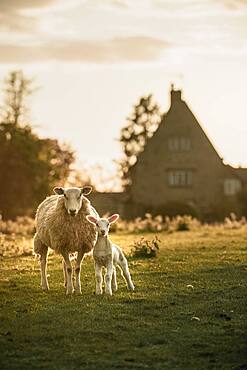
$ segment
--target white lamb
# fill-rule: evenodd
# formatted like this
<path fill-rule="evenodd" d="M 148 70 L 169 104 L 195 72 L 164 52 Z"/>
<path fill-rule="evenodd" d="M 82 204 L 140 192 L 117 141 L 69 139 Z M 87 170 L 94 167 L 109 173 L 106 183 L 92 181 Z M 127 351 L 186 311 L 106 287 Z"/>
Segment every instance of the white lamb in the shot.
<path fill-rule="evenodd" d="M 36 217 L 36 233 L 34 239 L 34 252 L 40 255 L 41 273 L 41 285 L 43 290 L 49 290 L 46 271 L 48 247 L 54 250 L 63 256 L 63 261 L 65 284 L 67 289 L 66 293 L 70 294 L 74 292 L 74 288 L 76 293 L 81 293 L 80 272 L 81 261 L 83 260 L 84 254 L 91 251 L 95 242 L 96 236 L 96 230 L 94 226 L 89 224 L 86 219 L 86 215 L 93 214 L 99 216 L 88 200 L 85 196 L 91 192 L 92 188 L 87 186 L 82 188 L 67 188 L 57 187 L 53 189 L 56 194 L 45 199 L 38 207 Z M 72 267 L 69 254 L 77 252 L 77 256 L 75 268 L 75 288 L 72 282 Z"/>
<path fill-rule="evenodd" d="M 129 272 L 127 260 L 122 251 L 118 246 L 112 243 L 108 236 L 109 229 L 111 224 L 117 221 L 119 217 L 118 213 L 106 218 L 96 218 L 90 215 L 86 216 L 88 221 L 96 226 L 98 234 L 96 243 L 93 250 L 93 255 L 95 263 L 96 290 L 96 294 L 102 294 L 102 267 L 106 267 L 105 282 L 105 290 L 106 294 L 112 295 L 112 291 L 117 291 L 116 269 L 117 265 L 119 267 L 126 281 L 128 288 L 132 291 L 135 289 Z"/>

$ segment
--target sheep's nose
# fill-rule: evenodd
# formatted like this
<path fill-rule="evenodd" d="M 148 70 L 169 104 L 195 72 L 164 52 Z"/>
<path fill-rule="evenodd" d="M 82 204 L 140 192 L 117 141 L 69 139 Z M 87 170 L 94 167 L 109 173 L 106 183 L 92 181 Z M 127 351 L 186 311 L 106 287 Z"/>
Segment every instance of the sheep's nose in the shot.
<path fill-rule="evenodd" d="M 74 209 L 70 209 L 69 212 L 71 216 L 75 216 L 76 214 L 76 210 Z"/>
<path fill-rule="evenodd" d="M 104 237 L 106 234 L 106 232 L 102 230 L 101 233 Z"/>

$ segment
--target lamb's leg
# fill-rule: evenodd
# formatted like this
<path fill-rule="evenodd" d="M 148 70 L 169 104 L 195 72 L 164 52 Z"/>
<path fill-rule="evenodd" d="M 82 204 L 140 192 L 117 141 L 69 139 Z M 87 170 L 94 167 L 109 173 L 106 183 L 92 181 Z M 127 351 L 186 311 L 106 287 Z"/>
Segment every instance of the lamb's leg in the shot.
<path fill-rule="evenodd" d="M 72 294 L 73 292 L 72 275 L 72 266 L 69 257 L 69 253 L 64 252 L 62 255 L 63 256 L 66 269 L 67 285 L 66 284 L 67 289 L 66 290 L 66 294 Z"/>
<path fill-rule="evenodd" d="M 113 292 L 117 291 L 118 288 L 117 283 L 116 271 L 116 267 L 114 265 L 113 267 L 112 282 L 112 291 L 115 291 Z"/>
<path fill-rule="evenodd" d="M 95 263 L 95 271 L 96 287 L 96 292 L 94 292 L 98 295 L 102 294 L 102 280 L 103 282 L 102 273 L 102 266 L 98 265 L 100 264 Z"/>
<path fill-rule="evenodd" d="M 105 293 L 111 295 L 112 295 L 112 290 L 111 285 L 112 281 L 113 269 L 113 263 L 111 262 L 107 265 L 107 269 L 105 277 Z"/>
<path fill-rule="evenodd" d="M 85 254 L 81 251 L 79 251 L 77 256 L 75 268 L 75 293 L 80 294 L 81 294 L 81 288 L 80 275 L 81 263 L 83 259 L 84 255 Z"/>
<path fill-rule="evenodd" d="M 48 248 L 46 245 L 42 243 L 36 234 L 34 238 L 34 253 L 39 254 L 40 258 L 39 258 L 41 270 L 41 286 L 43 290 L 49 290 L 49 286 L 48 284 L 46 271 L 47 269 L 47 262 Z"/>
<path fill-rule="evenodd" d="M 128 264 L 127 260 L 123 254 L 121 254 L 119 258 L 118 264 L 121 268 L 122 272 L 127 284 L 128 288 L 128 289 L 133 291 L 135 288 L 131 278 L 131 276 L 129 271 Z"/>

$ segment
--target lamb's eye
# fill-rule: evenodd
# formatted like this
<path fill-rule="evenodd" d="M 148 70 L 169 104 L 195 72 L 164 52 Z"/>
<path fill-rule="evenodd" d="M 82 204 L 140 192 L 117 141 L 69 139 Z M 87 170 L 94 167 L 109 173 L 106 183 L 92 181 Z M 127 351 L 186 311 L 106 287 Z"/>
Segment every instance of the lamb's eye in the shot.
<path fill-rule="evenodd" d="M 64 195 L 65 199 L 68 199 L 65 193 Z"/>

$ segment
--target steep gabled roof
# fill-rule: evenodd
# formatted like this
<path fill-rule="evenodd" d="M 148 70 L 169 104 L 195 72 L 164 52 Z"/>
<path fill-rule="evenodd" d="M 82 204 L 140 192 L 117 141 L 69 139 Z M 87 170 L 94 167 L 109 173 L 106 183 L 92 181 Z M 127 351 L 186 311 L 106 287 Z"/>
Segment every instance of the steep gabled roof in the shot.
<path fill-rule="evenodd" d="M 206 144 L 208 152 L 212 154 L 216 161 L 221 162 L 223 171 L 225 169 L 225 175 L 239 178 L 243 183 L 247 184 L 247 168 L 234 168 L 229 165 L 225 165 L 222 160 L 214 146 L 208 137 L 190 108 L 186 102 L 182 98 L 182 90 L 174 90 L 173 86 L 172 84 L 170 93 L 171 99 L 171 103 L 169 108 L 167 112 L 162 116 L 161 122 L 159 126 L 151 138 L 148 140 L 144 149 L 139 155 L 136 162 L 130 169 L 130 173 L 133 174 L 136 168 L 145 156 L 148 155 L 148 150 L 150 146 L 152 147 L 153 141 L 163 137 L 167 135 L 166 126 L 168 122 L 172 121 L 171 126 L 176 122 L 180 121 L 181 123 L 179 130 L 183 131 L 184 127 L 182 127 L 184 121 L 186 121 L 193 130 L 195 129 Z"/>
<path fill-rule="evenodd" d="M 171 104 L 169 109 L 167 113 L 163 117 L 163 118 L 160 124 L 165 123 L 165 119 L 168 114 L 173 110 L 174 111 L 180 110 L 181 114 L 187 115 L 195 127 L 201 131 L 201 133 L 208 144 L 218 158 L 222 161 L 222 159 L 219 155 L 217 151 L 212 143 L 209 139 L 199 122 L 188 105 L 182 98 L 182 91 L 180 90 L 173 90 L 173 84 L 171 87 Z"/>
<path fill-rule="evenodd" d="M 171 115 L 176 115 L 182 122 L 185 117 L 188 121 L 192 122 L 193 126 L 198 129 L 212 151 L 218 160 L 222 161 L 222 159 L 219 155 L 215 148 L 203 129 L 195 116 L 186 102 L 182 98 L 182 90 L 174 90 L 172 84 L 170 93 L 171 99 L 171 103 L 169 108 L 167 112 L 163 114 L 160 125 L 154 133 L 152 137 L 148 140 L 143 151 L 138 155 L 137 162 L 131 168 L 131 173 L 138 164 L 142 158 L 146 153 L 149 146 L 156 138 L 160 136 L 163 129 L 169 119 Z"/>

